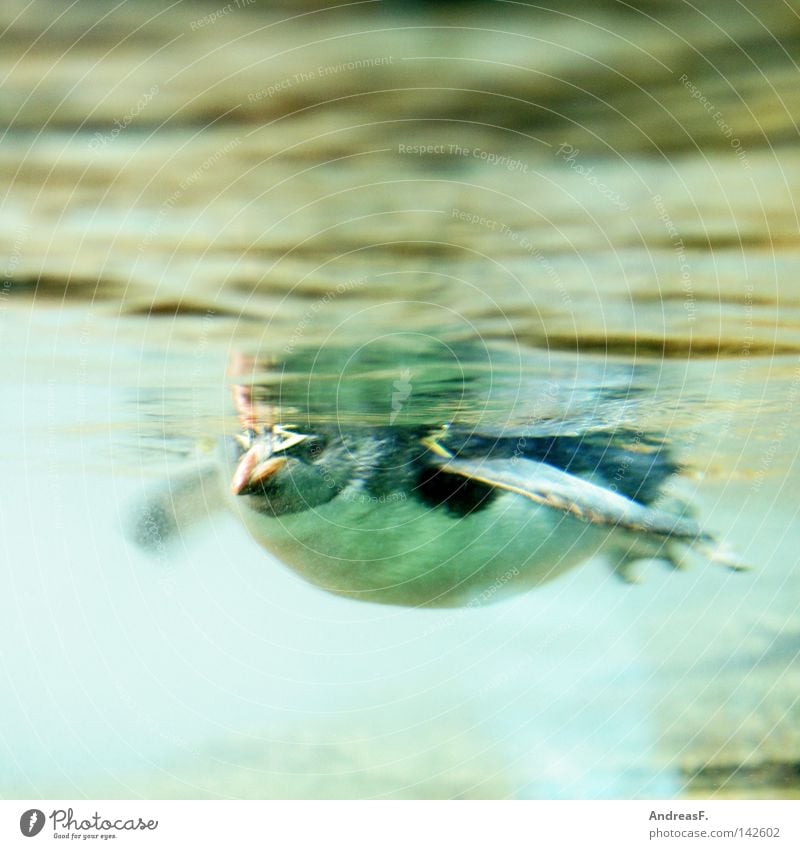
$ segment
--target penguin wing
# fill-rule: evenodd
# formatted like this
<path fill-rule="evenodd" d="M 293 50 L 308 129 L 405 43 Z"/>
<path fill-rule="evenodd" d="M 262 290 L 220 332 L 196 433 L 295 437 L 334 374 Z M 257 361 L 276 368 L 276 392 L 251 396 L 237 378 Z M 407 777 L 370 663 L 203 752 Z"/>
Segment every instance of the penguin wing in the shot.
<path fill-rule="evenodd" d="M 156 554 L 163 550 L 164 546 L 179 539 L 184 532 L 224 506 L 224 488 L 216 463 L 205 462 L 188 471 L 149 491 L 144 498 L 132 504 L 124 528 L 127 539 L 151 554 Z"/>
<path fill-rule="evenodd" d="M 702 543 L 713 541 L 693 519 L 649 507 L 547 463 L 518 457 L 514 458 L 487 460 L 465 460 L 454 457 L 433 456 L 432 461 L 442 472 L 457 475 L 517 494 L 535 502 L 572 515 L 584 521 L 600 525 L 618 526 L 632 531 Z"/>

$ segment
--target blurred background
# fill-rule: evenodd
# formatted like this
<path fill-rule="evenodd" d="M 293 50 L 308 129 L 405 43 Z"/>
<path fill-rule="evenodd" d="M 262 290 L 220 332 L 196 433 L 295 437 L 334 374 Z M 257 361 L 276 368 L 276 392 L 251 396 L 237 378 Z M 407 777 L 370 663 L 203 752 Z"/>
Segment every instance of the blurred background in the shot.
<path fill-rule="evenodd" d="M 800 784 L 800 593 L 796 425 L 800 400 L 798 154 L 800 3 L 683 3 L 358 2 L 338 6 L 300 2 L 6 2 L 0 12 L 0 222 L 3 461 L 0 732 L 0 795 L 8 798 L 493 797 L 574 798 L 702 796 L 797 797 Z M 701 562 L 683 574 L 650 567 L 634 587 L 617 582 L 599 559 L 536 591 L 486 609 L 426 611 L 374 607 L 334 598 L 302 583 L 255 545 L 233 515 L 202 510 L 193 529 L 152 556 L 127 543 L 124 531 L 134 504 L 205 457 L 219 435 L 237 430 L 230 399 L 230 362 L 243 354 L 276 362 L 306 347 L 360 345 L 411 332 L 451 347 L 472 340 L 511 352 L 509 374 L 536 376 L 556 364 L 641 372 L 651 397 L 641 424 L 665 432 L 687 471 L 675 485 L 696 502 L 704 522 L 743 554 L 752 571 L 735 575 Z M 396 373 L 386 364 L 386 418 Z M 435 383 L 441 363 L 433 356 L 426 375 Z"/>

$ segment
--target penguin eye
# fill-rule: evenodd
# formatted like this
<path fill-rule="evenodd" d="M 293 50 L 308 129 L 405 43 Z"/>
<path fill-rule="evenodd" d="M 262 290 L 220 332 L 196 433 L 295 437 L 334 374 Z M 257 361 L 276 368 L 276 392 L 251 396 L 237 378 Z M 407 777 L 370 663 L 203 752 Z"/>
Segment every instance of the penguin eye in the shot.
<path fill-rule="evenodd" d="M 287 452 L 305 462 L 314 462 L 318 460 L 322 453 L 325 447 L 325 440 L 317 436 L 310 436 L 297 445 L 293 447 Z"/>

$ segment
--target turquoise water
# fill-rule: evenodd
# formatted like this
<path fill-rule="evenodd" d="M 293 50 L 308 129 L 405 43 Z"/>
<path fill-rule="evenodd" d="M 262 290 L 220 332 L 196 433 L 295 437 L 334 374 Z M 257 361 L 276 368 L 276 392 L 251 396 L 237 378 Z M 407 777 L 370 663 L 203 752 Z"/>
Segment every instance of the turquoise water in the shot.
<path fill-rule="evenodd" d="M 362 325 L 363 344 L 340 345 L 320 361 L 321 327 L 333 327 L 334 308 L 298 341 L 292 321 L 263 338 L 222 316 L 121 317 L 108 307 L 15 301 L 2 311 L 2 337 L 9 356 L 4 374 L 3 592 L 0 603 L 2 699 L 0 793 L 11 797 L 216 796 L 371 796 L 666 797 L 688 792 L 687 778 L 710 765 L 757 793 L 747 768 L 787 763 L 798 752 L 797 719 L 800 575 L 796 567 L 798 466 L 793 432 L 800 382 L 797 357 L 680 359 L 572 354 L 528 347 L 511 338 L 491 340 L 427 328 L 389 338 Z M 127 541 L 128 518 L 149 492 L 208 458 L 219 435 L 237 431 L 230 384 L 242 378 L 241 355 L 261 357 L 253 376 L 262 400 L 293 416 L 310 407 L 320 419 L 382 423 L 395 413 L 398 423 L 461 421 L 500 429 L 536 421 L 539 427 L 580 431 L 605 421 L 663 433 L 686 466 L 676 490 L 696 503 L 702 521 L 753 566 L 737 574 L 695 558 L 685 573 L 649 563 L 637 585 L 622 584 L 598 557 L 541 588 L 489 607 L 438 611 L 376 606 L 331 596 L 303 582 L 255 544 L 233 514 L 207 508 L 181 538 L 149 555 Z M 547 381 L 570 390 L 555 396 Z"/>

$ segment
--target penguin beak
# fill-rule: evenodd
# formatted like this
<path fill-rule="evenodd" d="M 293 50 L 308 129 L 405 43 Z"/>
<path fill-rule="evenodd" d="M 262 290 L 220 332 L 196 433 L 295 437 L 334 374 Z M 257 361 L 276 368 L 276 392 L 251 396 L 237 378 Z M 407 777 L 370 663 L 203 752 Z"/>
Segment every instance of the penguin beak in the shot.
<path fill-rule="evenodd" d="M 267 447 L 262 444 L 256 443 L 241 457 L 231 481 L 230 490 L 233 495 L 238 495 L 253 486 L 264 483 L 274 475 L 288 462 L 288 458 L 267 455 Z"/>
<path fill-rule="evenodd" d="M 240 459 L 229 488 L 233 495 L 238 495 L 252 487 L 264 483 L 277 473 L 289 461 L 285 455 L 276 456 L 276 452 L 283 452 L 309 438 L 307 434 L 297 433 L 289 428 L 274 424 L 266 439 L 253 439 L 251 435 L 237 437 L 243 447 L 247 449 Z"/>

